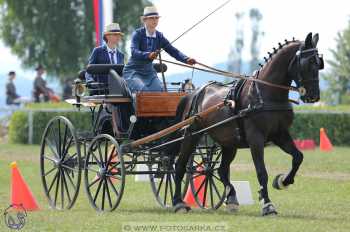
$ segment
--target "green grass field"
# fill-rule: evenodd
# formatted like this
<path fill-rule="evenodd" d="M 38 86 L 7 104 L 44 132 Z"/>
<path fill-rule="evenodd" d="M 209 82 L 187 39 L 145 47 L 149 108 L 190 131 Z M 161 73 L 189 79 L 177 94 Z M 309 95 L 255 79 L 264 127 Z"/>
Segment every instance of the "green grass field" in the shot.
<path fill-rule="evenodd" d="M 4 210 L 10 203 L 10 169 L 9 164 L 16 160 L 21 172 L 34 194 L 41 208 L 41 211 L 29 212 L 26 225 L 21 231 L 122 231 L 123 224 L 134 222 L 142 224 L 151 223 L 155 225 L 169 223 L 181 225 L 185 223 L 221 223 L 226 226 L 227 231 L 300 231 L 350 231 L 350 148 L 336 148 L 332 153 L 322 153 L 317 150 L 304 152 L 305 158 L 294 184 L 288 190 L 278 191 L 270 187 L 270 197 L 276 206 L 279 213 L 277 217 L 260 217 L 261 207 L 257 200 L 258 185 L 251 157 L 247 150 L 240 150 L 234 163 L 231 167 L 231 180 L 249 180 L 252 188 L 255 204 L 248 206 L 241 206 L 237 213 L 228 213 L 223 205 L 218 211 L 194 210 L 187 214 L 175 214 L 170 210 L 163 209 L 158 206 L 153 196 L 149 183 L 135 182 L 133 176 L 128 177 L 123 198 L 118 208 L 113 213 L 96 213 L 89 204 L 82 183 L 79 196 L 75 206 L 70 211 L 56 211 L 49 208 L 42 189 L 39 173 L 39 146 L 32 146 L 0 144 L 0 209 Z M 292 163 L 290 157 L 275 147 L 267 147 L 266 152 L 266 163 L 270 177 L 270 186 L 273 178 L 276 174 L 287 171 Z M 2 216 L 0 222 L 0 231 L 10 231 L 6 226 Z"/>

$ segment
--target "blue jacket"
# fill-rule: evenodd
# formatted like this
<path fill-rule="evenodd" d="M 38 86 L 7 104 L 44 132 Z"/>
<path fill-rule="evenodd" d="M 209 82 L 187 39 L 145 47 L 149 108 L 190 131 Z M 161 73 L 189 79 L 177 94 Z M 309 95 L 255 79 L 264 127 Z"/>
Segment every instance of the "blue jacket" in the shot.
<path fill-rule="evenodd" d="M 108 46 L 104 45 L 103 46 L 95 47 L 92 52 L 88 62 L 88 64 L 109 64 L 111 63 L 109 54 L 108 53 L 107 47 Z M 107 82 L 108 78 L 106 75 L 93 75 L 86 73 L 86 82 L 94 81 L 103 82 Z M 117 60 L 117 64 L 124 64 L 124 54 L 122 53 L 117 49 L 117 54 L 116 52 Z"/>
<path fill-rule="evenodd" d="M 131 44 L 131 56 L 130 61 L 138 61 L 153 62 L 148 57 L 150 53 L 163 48 L 166 52 L 177 60 L 185 63 L 188 57 L 172 46 L 168 40 L 164 36 L 160 31 L 156 31 L 156 38 L 147 38 L 146 31 L 145 27 L 143 27 L 135 30 L 132 35 Z"/>

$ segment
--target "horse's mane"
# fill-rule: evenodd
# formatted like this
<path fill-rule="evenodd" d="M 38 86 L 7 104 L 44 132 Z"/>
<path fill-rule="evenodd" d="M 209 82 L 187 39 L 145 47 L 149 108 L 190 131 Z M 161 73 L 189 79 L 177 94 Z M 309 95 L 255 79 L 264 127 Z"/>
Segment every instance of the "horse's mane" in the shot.
<path fill-rule="evenodd" d="M 292 38 L 294 39 L 290 40 L 285 39 L 284 42 L 285 43 L 278 43 L 277 50 L 274 46 L 272 52 L 267 52 L 267 57 L 264 57 L 264 64 L 259 63 L 260 69 L 259 67 L 259 71 L 269 64 L 275 55 L 281 51 L 285 50 L 287 48 L 292 44 L 299 43 L 297 44 L 301 44 L 303 42 L 298 40 L 297 39 L 296 41 L 294 37 Z"/>

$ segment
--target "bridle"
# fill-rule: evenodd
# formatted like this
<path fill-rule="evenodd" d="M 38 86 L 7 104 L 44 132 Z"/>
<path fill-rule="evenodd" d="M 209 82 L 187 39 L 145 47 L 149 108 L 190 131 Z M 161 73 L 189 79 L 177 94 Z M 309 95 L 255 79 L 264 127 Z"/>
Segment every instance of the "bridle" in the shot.
<path fill-rule="evenodd" d="M 302 96 L 306 95 L 306 90 L 305 86 L 311 82 L 312 83 L 318 83 L 320 79 L 316 78 L 305 78 L 302 73 L 303 68 L 301 62 L 302 58 L 308 60 L 313 58 L 316 57 L 317 63 L 319 70 L 323 69 L 324 67 L 324 63 L 322 55 L 319 54 L 317 48 L 312 48 L 304 50 L 302 50 L 302 46 L 300 46 L 300 47 L 291 61 L 288 68 L 288 75 L 292 78 L 290 79 L 294 80 L 299 90 L 300 95 Z M 293 67 L 293 66 L 296 61 L 296 69 L 294 72 Z M 295 74 L 294 78 L 293 76 L 293 71 Z"/>

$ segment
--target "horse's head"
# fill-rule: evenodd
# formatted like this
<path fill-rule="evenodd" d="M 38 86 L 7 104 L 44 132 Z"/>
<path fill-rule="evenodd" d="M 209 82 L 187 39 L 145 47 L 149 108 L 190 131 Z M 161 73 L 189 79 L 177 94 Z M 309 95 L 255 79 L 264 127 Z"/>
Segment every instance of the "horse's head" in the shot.
<path fill-rule="evenodd" d="M 300 92 L 302 102 L 311 103 L 316 102 L 320 99 L 319 80 L 319 70 L 324 69 L 324 64 L 322 56 L 318 54 L 317 44 L 319 37 L 317 33 L 312 37 L 312 33 L 309 33 L 306 38 L 304 42 L 300 46 L 289 66 L 288 73 L 290 77 L 296 84 Z"/>

